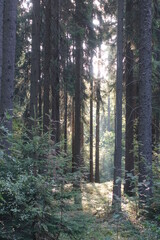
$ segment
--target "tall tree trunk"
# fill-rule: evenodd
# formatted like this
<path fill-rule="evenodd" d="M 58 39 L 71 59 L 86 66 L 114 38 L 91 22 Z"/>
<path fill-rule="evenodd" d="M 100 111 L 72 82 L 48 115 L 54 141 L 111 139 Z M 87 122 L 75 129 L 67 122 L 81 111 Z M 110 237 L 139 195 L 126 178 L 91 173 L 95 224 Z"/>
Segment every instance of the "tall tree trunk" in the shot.
<path fill-rule="evenodd" d="M 155 121 L 156 129 L 155 137 L 156 147 L 158 147 L 159 141 L 159 126 L 160 128 L 159 123 L 160 121 L 159 116 L 159 112 L 157 112 L 156 115 L 155 119 L 156 117 Z"/>
<path fill-rule="evenodd" d="M 75 101 L 73 96 L 72 101 L 72 111 L 71 116 L 72 114 L 71 118 L 72 116 L 72 172 L 74 172 L 75 162 L 75 158 L 74 160 L 75 155 L 74 150 L 75 152 Z"/>
<path fill-rule="evenodd" d="M 3 55 L 3 12 L 4 4 L 4 0 L 0 0 L 0 100 L 1 98 L 1 89 L 2 75 L 2 71 Z"/>
<path fill-rule="evenodd" d="M 160 33 L 160 27 L 157 27 L 157 21 L 159 20 L 160 12 L 158 0 L 154 0 L 153 3 L 153 16 L 152 16 L 154 20 L 153 22 L 153 26 L 154 30 L 153 30 L 155 37 L 155 42 L 153 45 L 153 49 L 155 57 L 155 59 L 157 62 L 160 61 L 160 56 L 159 49 L 157 46 L 159 45 Z M 159 152 L 158 146 L 159 142 L 159 120 L 160 115 L 159 110 L 160 109 L 156 109 L 155 114 L 154 112 L 155 118 L 155 122 L 153 127 L 155 128 L 155 138 L 153 143 L 152 144 L 154 148 L 155 151 Z M 160 70 L 160 66 L 158 65 L 155 70 L 155 72 L 159 73 L 157 75 L 157 79 L 158 83 L 156 87 L 155 92 L 153 89 L 153 99 L 159 99 L 160 88 L 160 84 L 158 80 L 160 75 L 159 74 Z M 158 108 L 159 104 L 159 101 L 156 101 L 156 108 Z"/>
<path fill-rule="evenodd" d="M 80 144 L 80 155 L 81 153 L 80 165 L 84 167 L 84 125 L 82 121 L 81 122 L 81 127 L 80 125 L 81 129 L 80 132 L 81 136 L 79 137 L 81 137 Z"/>
<path fill-rule="evenodd" d="M 76 70 L 75 89 L 75 137 L 74 156 L 75 165 L 74 167 L 76 171 L 79 167 L 81 162 L 81 153 L 80 155 L 81 149 L 81 105 L 81 84 L 82 78 L 81 80 L 82 72 L 82 52 L 83 54 L 82 47 L 82 35 L 80 31 L 81 25 L 82 4 L 81 0 L 76 0 L 76 5 L 75 18 L 76 24 L 78 29 L 79 27 L 79 31 L 77 31 L 75 39 L 76 43 L 76 53 L 75 57 L 76 63 Z"/>
<path fill-rule="evenodd" d="M 31 78 L 30 97 L 30 115 L 33 119 L 37 117 L 37 113 L 38 89 L 38 85 L 40 74 L 40 0 L 32 0 L 33 5 L 32 18 L 32 46 L 31 65 Z"/>
<path fill-rule="evenodd" d="M 140 155 L 139 168 L 139 193 L 140 203 L 146 203 L 150 201 L 152 196 L 152 108 L 151 103 L 152 99 L 151 95 L 152 89 L 151 90 L 152 74 L 152 66 L 151 62 L 152 58 L 152 48 L 151 50 L 152 36 L 151 26 L 152 24 L 152 0 L 141 0 L 140 3 L 140 50 L 139 55 L 140 53 L 140 70 L 139 75 L 140 73 L 139 88 L 139 105 L 140 103 L 139 110 L 140 108 L 139 115 L 139 151 Z"/>
<path fill-rule="evenodd" d="M 90 182 L 93 182 L 93 58 L 91 55 L 90 68 Z"/>
<path fill-rule="evenodd" d="M 69 75 L 65 76 L 65 70 L 63 74 L 64 82 L 64 151 L 67 156 L 68 146 L 68 133 L 67 129 L 68 125 L 68 78 L 67 76 Z M 65 52 L 64 57 L 64 62 L 63 67 L 64 65 L 64 71 L 66 67 L 67 71 L 69 70 L 70 54 L 69 44 L 68 29 L 67 30 L 67 42 L 65 48 L 66 46 L 66 53 L 65 50 L 63 51 Z"/>
<path fill-rule="evenodd" d="M 96 183 L 100 183 L 100 179 L 99 166 L 99 149 L 100 133 L 100 79 L 101 75 L 100 73 L 100 69 L 101 63 L 100 65 L 101 57 L 101 47 L 99 47 L 99 54 L 98 71 L 98 76 L 96 90 L 96 105 L 97 103 L 96 110 L 96 146 L 95 151 L 96 149 L 95 158 L 95 181 Z"/>
<path fill-rule="evenodd" d="M 134 5 L 133 1 L 129 0 L 127 0 L 126 5 L 126 63 L 125 67 L 126 89 L 126 138 L 125 145 L 126 143 L 125 160 L 125 179 L 124 192 L 129 196 L 134 195 L 134 188 L 135 186 L 133 177 L 134 175 L 134 171 L 135 171 L 134 167 L 136 160 L 135 154 L 134 143 L 133 145 L 134 140 L 137 140 L 137 125 L 135 125 L 138 113 L 137 108 L 138 83 L 138 81 L 132 76 L 136 75 L 133 73 L 134 69 L 134 60 L 133 51 L 131 48 L 132 43 L 136 45 L 136 48 L 140 48 L 138 46 L 139 44 L 136 40 L 133 32 L 133 28 L 137 30 L 136 33 L 137 35 L 137 31 L 139 36 L 139 29 L 137 29 L 137 22 L 140 18 L 136 19 L 136 23 L 134 23 L 134 14 L 136 6 Z"/>
<path fill-rule="evenodd" d="M 38 85 L 38 117 L 41 118 L 42 116 L 42 84 L 41 79 Z"/>
<path fill-rule="evenodd" d="M 95 165 L 95 181 L 96 183 L 100 183 L 100 179 L 99 166 L 99 138 L 100 140 L 99 133 L 99 119 L 100 115 L 99 117 L 100 113 L 100 99 L 99 101 L 100 93 L 100 86 L 97 86 L 97 99 L 96 114 L 96 154 L 95 158 L 96 156 Z"/>
<path fill-rule="evenodd" d="M 122 91 L 123 71 L 123 20 L 124 4 L 124 0 L 119 0 L 118 3 L 118 19 L 117 40 L 117 69 L 116 90 L 116 108 L 115 129 L 115 146 L 114 167 L 114 172 L 113 193 L 113 207 L 114 205 L 116 211 L 119 211 L 121 208 L 121 167 L 122 147 Z"/>
<path fill-rule="evenodd" d="M 50 76 L 50 68 L 51 52 L 50 54 L 51 48 L 51 41 L 50 43 L 51 38 L 50 34 L 51 30 L 51 0 L 47 0 L 46 4 L 45 13 L 45 33 L 44 52 L 44 59 L 45 57 L 44 64 L 44 96 L 43 115 L 43 128 L 44 132 L 47 132 L 49 129 L 49 123 L 50 125 L 49 116 L 49 111 L 50 103 L 49 99 L 50 91 L 50 83 L 51 85 Z"/>
<path fill-rule="evenodd" d="M 52 43 L 51 41 L 52 47 L 52 61 L 51 59 L 52 65 L 51 72 L 52 72 L 51 76 L 52 96 L 52 112 L 53 130 L 53 139 L 55 143 L 59 143 L 60 139 L 60 114 L 59 105 L 60 99 L 59 94 L 60 90 L 59 71 L 59 22 L 60 8 L 60 4 L 59 0 L 54 0 L 56 1 L 51 1 L 51 17 L 52 21 L 51 23 Z"/>
<path fill-rule="evenodd" d="M 0 107 L 1 115 L 3 122 L 4 126 L 10 131 L 12 131 L 12 127 L 13 105 L 13 101 L 14 83 L 15 63 L 15 59 L 16 37 L 16 28 L 17 6 L 17 0 L 5 0 L 4 3 L 4 12 L 3 33 L 3 56 L 2 75 L 1 96 Z M 9 147 L 9 145 L 8 140 L 4 141 L 4 147 L 7 151 Z M 6 115 L 7 112 L 10 116 L 9 119 Z"/>
<path fill-rule="evenodd" d="M 111 129 L 110 118 L 110 111 L 111 113 L 110 104 L 110 93 L 108 93 L 108 116 L 107 121 L 108 119 L 107 124 L 107 129 L 110 133 Z"/>
<path fill-rule="evenodd" d="M 92 43 L 93 39 L 93 28 L 94 30 L 93 21 L 93 0 L 91 0 L 90 3 L 90 20 L 91 28 L 89 30 L 89 47 L 90 45 L 89 52 L 90 61 L 89 64 L 89 68 L 90 86 L 90 150 L 89 167 L 89 181 L 92 182 L 94 181 L 93 176 L 93 63 L 94 47 Z"/>
<path fill-rule="evenodd" d="M 67 120 L 68 110 L 68 99 L 67 88 L 65 85 L 64 94 L 64 99 L 65 103 L 64 101 L 65 106 L 64 113 L 64 151 L 66 155 L 67 153 L 67 130 L 68 120 L 67 122 L 68 118 Z"/>
<path fill-rule="evenodd" d="M 129 196 L 133 195 L 134 183 L 133 185 L 134 167 L 134 155 L 133 148 L 134 128 L 134 87 L 135 85 L 133 77 L 133 52 L 131 48 L 131 46 L 133 39 L 132 40 L 133 20 L 132 16 L 133 8 L 133 1 L 131 0 L 127 0 L 126 3 L 126 62 L 125 69 L 126 99 L 126 121 L 125 152 L 125 179 L 124 192 Z"/>
<path fill-rule="evenodd" d="M 126 48 L 126 97 L 126 129 L 125 150 L 125 180 L 124 191 L 127 195 L 132 196 L 133 194 L 134 184 L 133 180 L 134 172 L 134 154 L 133 150 L 134 130 L 134 88 L 135 86 L 133 78 L 133 51 L 131 50 L 131 46 L 130 42 L 128 42 Z"/>

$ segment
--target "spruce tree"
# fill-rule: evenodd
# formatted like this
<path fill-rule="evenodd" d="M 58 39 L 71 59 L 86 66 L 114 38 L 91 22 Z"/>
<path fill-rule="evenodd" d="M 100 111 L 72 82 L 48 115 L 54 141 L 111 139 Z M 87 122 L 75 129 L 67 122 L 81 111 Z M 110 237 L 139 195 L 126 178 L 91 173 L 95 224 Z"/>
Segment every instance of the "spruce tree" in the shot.
<path fill-rule="evenodd" d="M 152 27 L 151 29 L 152 23 L 152 0 L 144 1 L 146 0 L 141 0 L 140 3 L 140 44 L 139 59 L 140 69 L 139 76 L 140 74 L 139 85 L 139 152 L 140 156 L 139 163 L 139 193 L 140 203 L 146 203 L 150 201 L 152 196 L 152 104 L 152 90 L 151 86 L 152 82 Z"/>

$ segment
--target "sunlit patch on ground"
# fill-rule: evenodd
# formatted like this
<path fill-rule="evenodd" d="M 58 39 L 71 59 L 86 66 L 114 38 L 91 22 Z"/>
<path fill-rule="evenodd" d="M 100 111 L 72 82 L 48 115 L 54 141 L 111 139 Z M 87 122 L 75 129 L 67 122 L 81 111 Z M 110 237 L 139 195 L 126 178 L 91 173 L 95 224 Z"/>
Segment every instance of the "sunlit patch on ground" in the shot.
<path fill-rule="evenodd" d="M 113 184 L 111 180 L 107 182 L 98 184 L 99 183 L 85 183 L 81 185 L 81 192 L 82 208 L 76 209 L 78 208 L 71 207 L 70 210 L 65 213 L 63 217 L 71 221 L 77 221 L 77 224 L 83 228 L 84 223 L 84 232 L 80 236 L 76 236 L 76 240 L 159 240 L 160 233 L 160 229 L 156 227 L 156 225 L 154 222 L 148 221 L 143 218 L 138 217 L 138 200 L 136 197 L 132 198 L 126 198 L 122 193 L 122 212 L 118 214 L 113 213 L 112 208 L 112 198 Z M 73 190 L 72 184 L 66 184 L 64 188 L 68 193 Z M 70 240 L 66 235 L 62 235 L 58 240 Z M 74 206 L 74 197 L 68 201 L 69 206 Z"/>
<path fill-rule="evenodd" d="M 111 205 L 112 195 L 112 182 L 108 182 L 104 183 L 100 183 L 102 184 L 96 183 L 92 183 L 84 184 L 82 187 L 82 204 L 83 210 L 87 212 L 87 211 L 99 217 L 105 216 L 105 214 L 107 214 Z"/>

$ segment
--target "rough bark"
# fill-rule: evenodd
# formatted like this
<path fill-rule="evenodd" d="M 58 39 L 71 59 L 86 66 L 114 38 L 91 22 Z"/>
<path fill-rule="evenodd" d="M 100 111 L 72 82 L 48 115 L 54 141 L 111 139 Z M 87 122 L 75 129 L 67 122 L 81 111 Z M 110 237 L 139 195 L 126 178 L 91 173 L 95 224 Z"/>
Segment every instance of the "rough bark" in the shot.
<path fill-rule="evenodd" d="M 2 64 L 3 60 L 2 62 L 3 56 L 3 12 L 4 4 L 4 0 L 0 0 L 0 100 L 1 98 L 1 89 L 2 73 Z"/>
<path fill-rule="evenodd" d="M 76 61 L 76 70 L 75 89 L 75 138 L 74 155 L 75 169 L 76 171 L 79 167 L 81 162 L 81 132 L 81 107 L 81 84 L 82 78 L 81 80 L 82 74 L 82 58 L 83 54 L 82 47 L 82 35 L 80 31 L 81 25 L 82 4 L 81 0 L 76 0 L 75 20 L 77 26 L 77 30 L 78 29 L 75 37 L 76 47 L 75 59 Z"/>
<path fill-rule="evenodd" d="M 32 46 L 31 65 L 31 77 L 30 96 L 30 115 L 33 119 L 37 117 L 38 93 L 38 85 L 40 74 L 40 0 L 32 0 L 33 5 L 32 16 Z"/>
<path fill-rule="evenodd" d="M 67 89 L 65 86 L 64 95 L 64 99 L 65 103 L 63 104 L 65 104 L 64 119 L 64 151 L 66 155 L 67 153 L 67 130 L 68 120 L 67 122 L 68 118 L 67 120 L 68 112 L 68 98 Z"/>
<path fill-rule="evenodd" d="M 79 137 L 81 137 L 80 144 L 80 152 L 81 156 L 80 161 L 80 166 L 83 167 L 84 167 L 85 163 L 84 162 L 84 125 L 82 121 L 81 120 L 81 124 L 80 129 L 81 127 L 80 132 L 81 136 Z"/>
<path fill-rule="evenodd" d="M 45 32 L 44 53 L 45 60 L 44 61 L 44 96 L 43 115 L 43 128 L 44 132 L 47 132 L 49 129 L 49 122 L 50 124 L 49 117 L 49 109 L 50 103 L 49 99 L 50 89 L 50 61 L 51 57 L 50 53 L 51 49 L 51 41 L 50 43 L 51 38 L 50 34 L 51 28 L 51 0 L 47 0 L 46 4 L 45 15 Z"/>
<path fill-rule="evenodd" d="M 155 70 L 156 73 L 157 83 L 156 89 L 153 90 L 153 97 L 152 97 L 154 101 L 153 100 L 152 108 L 154 108 L 155 106 L 154 104 L 156 104 L 156 110 L 155 109 L 154 116 L 154 121 L 153 129 L 155 129 L 155 131 L 154 142 L 152 143 L 154 151 L 155 150 L 158 154 L 159 150 L 158 148 L 159 140 L 159 119 L 160 115 L 159 110 L 159 103 L 160 103 L 159 99 L 160 91 L 160 87 L 159 78 L 160 66 L 158 65 Z M 160 61 L 160 56 L 159 49 L 156 47 L 159 45 L 160 33 L 160 27 L 157 27 L 157 22 L 159 18 L 160 14 L 159 3 L 158 5 L 158 0 L 154 0 L 153 3 L 153 19 L 154 17 L 153 26 L 154 30 L 153 31 L 155 38 L 153 46 L 154 57 L 157 62 Z"/>
<path fill-rule="evenodd" d="M 4 14 L 3 43 L 3 56 L 2 75 L 1 96 L 0 107 L 1 115 L 3 122 L 4 126 L 10 131 L 12 131 L 12 127 L 13 105 L 13 100 L 14 84 L 15 62 L 15 58 L 16 36 L 16 27 L 17 5 L 17 0 L 5 0 L 4 3 Z M 9 145 L 7 141 L 8 140 L 4 141 L 4 149 L 8 149 Z M 7 113 L 11 116 L 10 117 L 6 117 L 6 113 Z"/>
<path fill-rule="evenodd" d="M 60 99 L 59 95 L 60 90 L 59 71 L 59 22 L 60 8 L 60 4 L 59 0 L 55 0 L 57 1 L 51 1 L 51 35 L 52 47 L 51 72 L 51 76 L 52 96 L 52 111 L 53 131 L 53 135 L 52 139 L 53 139 L 55 143 L 59 143 L 60 139 L 60 105 L 59 107 Z M 58 152 L 58 147 L 57 150 Z"/>
<path fill-rule="evenodd" d="M 90 69 L 90 182 L 93 182 L 93 62 L 92 64 L 93 59 L 91 56 Z"/>
<path fill-rule="evenodd" d="M 72 172 L 74 172 L 75 158 L 74 160 L 75 154 L 74 155 L 75 148 L 74 150 L 75 144 L 75 101 L 73 97 L 72 102 L 72 117 L 71 115 L 72 119 Z"/>
<path fill-rule="evenodd" d="M 159 141 L 159 129 L 160 125 L 159 127 L 160 123 L 159 125 L 160 119 L 159 120 L 160 115 L 159 117 L 159 112 L 157 112 L 156 115 L 155 119 L 156 117 L 155 121 L 156 129 L 155 137 L 156 147 L 158 147 Z"/>
<path fill-rule="evenodd" d="M 140 65 L 139 78 L 140 76 L 139 85 L 139 143 L 139 152 L 140 156 L 139 167 L 139 193 L 140 203 L 144 202 L 146 204 L 151 199 L 152 195 L 152 108 L 151 104 L 152 98 L 151 94 L 152 66 L 151 62 L 152 56 L 152 50 L 151 46 L 152 38 L 152 33 L 151 29 L 152 21 L 152 1 L 150 0 L 144 1 L 146 0 L 141 0 L 140 3 L 140 52 L 139 50 L 140 57 L 139 62 L 140 60 Z"/>
<path fill-rule="evenodd" d="M 99 98 L 100 94 L 100 86 L 97 86 L 97 99 L 96 114 L 96 152 L 95 156 L 96 154 L 95 173 L 95 181 L 96 183 L 100 183 L 100 179 L 99 166 L 99 138 L 100 140 L 99 131 L 99 123 L 100 107 L 100 102 Z"/>
<path fill-rule="evenodd" d="M 123 18 L 124 4 L 124 0 L 119 0 L 118 3 L 118 19 L 117 40 L 117 67 L 116 88 L 116 106 L 115 127 L 115 146 L 114 167 L 114 172 L 113 193 L 113 205 L 117 211 L 121 209 L 121 167 L 122 147 L 122 90 L 123 70 Z"/>
<path fill-rule="evenodd" d="M 133 52 L 131 49 L 130 41 L 126 47 L 126 75 L 126 123 L 126 127 L 125 146 L 125 180 L 124 191 L 128 196 L 132 196 L 134 194 L 133 189 L 134 191 L 134 183 L 133 179 L 134 173 L 134 148 L 133 144 L 134 136 L 134 106 L 135 108 L 134 99 L 134 90 L 135 86 L 133 76 Z"/>
<path fill-rule="evenodd" d="M 125 62 L 126 60 L 125 69 L 125 77 L 126 99 L 126 123 L 125 144 L 125 178 L 124 191 L 127 195 L 132 196 L 133 194 L 134 185 L 133 181 L 134 171 L 134 154 L 133 150 L 134 126 L 134 111 L 135 113 L 134 106 L 134 89 L 135 85 L 133 77 L 133 63 L 134 65 L 133 52 L 131 46 L 133 39 L 132 40 L 133 20 L 132 14 L 133 10 L 133 1 L 131 0 L 127 0 L 126 3 L 126 20 L 125 25 L 126 29 L 126 55 Z"/>
<path fill-rule="evenodd" d="M 42 83 L 41 78 L 38 85 L 38 116 L 41 120 L 42 116 Z"/>
<path fill-rule="evenodd" d="M 100 183 L 100 179 L 99 166 L 99 149 L 100 133 L 100 75 L 101 77 L 100 72 L 100 66 L 101 54 L 101 50 L 99 46 L 99 55 L 98 72 L 98 76 L 96 90 L 96 146 L 95 151 L 96 149 L 95 156 L 95 181 L 96 183 Z"/>
<path fill-rule="evenodd" d="M 111 113 L 110 106 L 110 92 L 108 95 L 108 112 L 107 125 L 107 129 L 110 133 L 111 129 L 110 118 L 110 111 Z"/>

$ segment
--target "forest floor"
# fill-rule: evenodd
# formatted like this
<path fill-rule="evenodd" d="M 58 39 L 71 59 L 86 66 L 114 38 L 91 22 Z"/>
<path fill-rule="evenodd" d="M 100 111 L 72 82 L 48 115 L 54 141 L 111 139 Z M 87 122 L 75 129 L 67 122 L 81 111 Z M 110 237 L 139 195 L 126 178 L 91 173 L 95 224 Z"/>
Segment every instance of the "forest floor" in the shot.
<path fill-rule="evenodd" d="M 150 220 L 147 220 L 143 217 L 138 217 L 137 204 L 137 198 L 130 200 L 123 197 L 122 200 L 122 212 L 119 214 L 113 214 L 111 205 L 112 197 L 112 182 L 105 182 L 107 183 L 93 184 L 89 183 L 82 186 L 82 210 L 79 210 L 79 213 L 76 213 L 78 219 L 78 214 L 82 213 L 87 215 L 86 219 L 89 215 L 92 219 L 92 221 L 86 220 L 85 229 L 82 235 L 81 234 L 78 238 L 77 234 L 73 239 L 86 240 L 118 240 L 122 239 L 129 240 L 160 240 L 160 227 L 154 222 Z M 85 221 L 79 214 L 79 225 L 81 220 Z M 62 239 L 72 239 L 62 236 Z"/>

